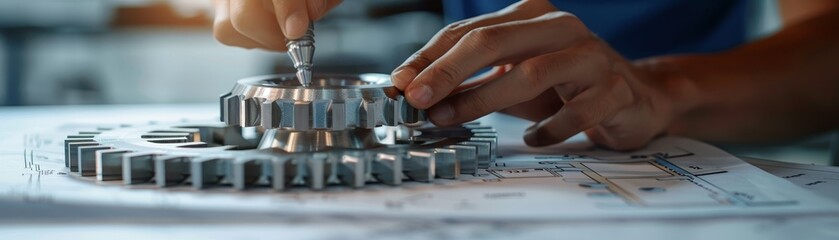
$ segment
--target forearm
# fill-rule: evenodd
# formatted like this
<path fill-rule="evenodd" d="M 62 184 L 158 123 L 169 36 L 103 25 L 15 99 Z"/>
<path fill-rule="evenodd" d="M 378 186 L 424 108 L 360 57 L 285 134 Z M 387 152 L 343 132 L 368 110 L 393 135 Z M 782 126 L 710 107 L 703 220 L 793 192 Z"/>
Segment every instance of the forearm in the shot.
<path fill-rule="evenodd" d="M 662 57 L 653 61 L 657 69 L 666 69 L 666 87 L 662 88 L 674 101 L 674 117 L 667 132 L 710 141 L 725 142 L 763 142 L 798 137 L 839 127 L 839 43 L 839 14 L 833 13 L 816 17 L 787 28 L 773 36 L 723 53 L 704 55 Z"/>

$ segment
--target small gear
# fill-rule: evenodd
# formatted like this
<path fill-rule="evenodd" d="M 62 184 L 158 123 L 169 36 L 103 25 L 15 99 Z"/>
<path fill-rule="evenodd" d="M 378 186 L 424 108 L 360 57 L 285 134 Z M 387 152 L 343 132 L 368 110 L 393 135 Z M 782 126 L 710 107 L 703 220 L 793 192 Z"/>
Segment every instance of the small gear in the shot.
<path fill-rule="evenodd" d="M 414 125 L 422 125 L 426 119 L 423 111 L 411 107 L 397 89 L 390 85 L 389 75 L 379 74 L 339 75 L 315 75 L 310 87 L 301 87 L 294 74 L 276 75 L 260 76 L 239 80 L 231 92 L 225 94 L 220 97 L 221 121 L 229 125 L 247 127 L 260 126 L 266 129 L 283 129 L 299 131 L 316 130 L 330 130 L 337 131 L 354 128 L 374 128 L 379 126 Z"/>

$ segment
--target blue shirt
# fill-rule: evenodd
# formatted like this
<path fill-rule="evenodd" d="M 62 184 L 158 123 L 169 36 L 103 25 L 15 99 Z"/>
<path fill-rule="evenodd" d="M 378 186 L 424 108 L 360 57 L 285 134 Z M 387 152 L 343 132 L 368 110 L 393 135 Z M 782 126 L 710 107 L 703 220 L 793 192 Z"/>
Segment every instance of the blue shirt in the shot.
<path fill-rule="evenodd" d="M 635 59 L 658 55 L 681 53 L 699 53 L 720 51 L 734 47 L 746 41 L 746 22 L 747 0 L 704 0 L 700 1 L 680 0 L 552 0 L 551 2 L 560 10 L 572 13 L 582 20 L 590 30 L 606 41 L 615 49 L 629 59 Z M 499 10 L 517 1 L 514 0 L 443 0 L 446 21 L 451 22 Z"/>

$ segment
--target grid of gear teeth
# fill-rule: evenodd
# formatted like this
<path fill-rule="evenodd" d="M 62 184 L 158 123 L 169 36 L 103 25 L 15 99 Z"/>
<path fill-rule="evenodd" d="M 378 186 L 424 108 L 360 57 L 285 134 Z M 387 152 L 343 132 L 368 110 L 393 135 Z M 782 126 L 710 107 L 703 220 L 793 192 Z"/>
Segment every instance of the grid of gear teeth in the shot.
<path fill-rule="evenodd" d="M 398 95 L 394 97 L 381 97 L 370 99 L 354 99 L 299 101 L 285 99 L 271 100 L 241 96 L 228 93 L 220 96 L 220 121 L 230 126 L 254 127 L 260 126 L 266 129 L 284 129 L 300 131 L 311 130 L 341 130 L 353 128 L 373 128 L 381 126 L 392 126 L 417 124 L 426 121 L 425 112 L 409 105 L 402 95 Z"/>
<path fill-rule="evenodd" d="M 125 126 L 84 131 L 68 136 L 64 141 L 65 165 L 70 172 L 76 173 L 81 177 L 93 178 L 96 182 L 113 181 L 127 185 L 154 184 L 162 188 L 189 185 L 196 189 L 228 186 L 241 190 L 253 187 L 267 186 L 276 190 L 285 190 L 297 186 L 307 186 L 316 191 L 332 185 L 344 185 L 354 188 L 361 188 L 368 184 L 379 183 L 396 186 L 407 180 L 419 182 L 434 182 L 436 178 L 445 179 L 460 179 L 463 174 L 477 174 L 479 169 L 487 169 L 495 162 L 497 154 L 497 135 L 493 128 L 472 123 L 455 128 L 433 128 L 426 131 L 435 131 L 435 136 L 445 138 L 449 136 L 461 137 L 463 131 L 468 131 L 469 137 L 443 145 L 428 148 L 420 147 L 391 148 L 278 154 L 256 150 L 228 150 L 233 146 L 211 147 L 198 139 L 210 139 L 217 135 L 236 136 L 240 130 L 235 127 L 224 127 L 206 131 L 193 127 L 176 127 L 171 125 Z M 185 124 L 189 126 L 200 126 L 203 124 Z"/>

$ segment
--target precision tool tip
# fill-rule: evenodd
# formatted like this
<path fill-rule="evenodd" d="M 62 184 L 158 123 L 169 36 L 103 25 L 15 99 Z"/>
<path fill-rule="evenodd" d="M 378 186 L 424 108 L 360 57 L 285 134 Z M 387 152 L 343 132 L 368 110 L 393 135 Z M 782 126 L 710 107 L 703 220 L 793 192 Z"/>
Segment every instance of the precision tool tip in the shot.
<path fill-rule="evenodd" d="M 312 75 L 312 71 L 309 69 L 304 69 L 298 69 L 296 73 L 296 75 L 300 83 L 303 87 L 309 87 L 311 82 Z"/>
<path fill-rule="evenodd" d="M 314 26 L 313 22 L 309 22 L 309 27 L 305 35 L 301 38 L 288 40 L 286 44 L 288 48 L 288 54 L 297 70 L 297 76 L 298 80 L 303 87 L 308 87 L 311 82 L 311 74 L 312 60 L 315 49 L 314 42 L 315 44 L 313 30 Z"/>

